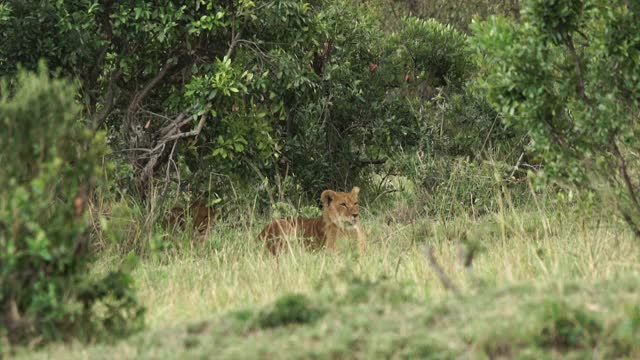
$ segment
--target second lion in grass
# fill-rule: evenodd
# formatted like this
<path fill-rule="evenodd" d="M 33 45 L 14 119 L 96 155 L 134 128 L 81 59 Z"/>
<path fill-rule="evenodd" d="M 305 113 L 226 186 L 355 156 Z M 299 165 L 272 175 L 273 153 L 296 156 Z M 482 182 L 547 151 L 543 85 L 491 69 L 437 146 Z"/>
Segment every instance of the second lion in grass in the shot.
<path fill-rule="evenodd" d="M 305 246 L 314 249 L 325 248 L 332 251 L 337 249 L 337 238 L 344 238 L 357 241 L 360 251 L 365 251 L 367 244 L 359 219 L 358 196 L 360 189 L 354 186 L 351 192 L 338 192 L 331 190 L 322 191 L 321 198 L 323 208 L 322 217 L 312 218 L 289 218 L 275 220 L 264 228 L 260 234 L 259 239 L 265 241 L 268 248 L 273 254 L 277 254 L 284 246 L 287 237 L 303 237 Z"/>

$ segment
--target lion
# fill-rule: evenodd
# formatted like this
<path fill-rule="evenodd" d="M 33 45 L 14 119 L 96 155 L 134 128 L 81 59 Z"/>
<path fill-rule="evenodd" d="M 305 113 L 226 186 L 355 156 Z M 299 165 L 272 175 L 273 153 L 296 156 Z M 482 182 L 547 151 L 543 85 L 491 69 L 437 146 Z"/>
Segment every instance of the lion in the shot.
<path fill-rule="evenodd" d="M 218 209 L 212 209 L 200 201 L 194 201 L 187 208 L 178 206 L 174 207 L 165 219 L 165 226 L 174 228 L 179 227 L 184 228 L 186 221 L 186 217 L 190 216 L 192 220 L 191 224 L 196 233 L 202 234 L 205 238 L 208 237 L 209 231 L 215 224 L 220 213 Z"/>
<path fill-rule="evenodd" d="M 354 186 L 350 192 L 338 192 L 331 190 L 322 191 L 321 198 L 323 208 L 322 217 L 310 218 L 288 218 L 275 220 L 265 227 L 258 236 L 260 240 L 265 242 L 270 252 L 275 255 L 282 249 L 286 237 L 301 235 L 304 239 L 304 245 L 309 248 L 316 249 L 325 248 L 331 251 L 337 250 L 337 239 L 343 237 L 357 240 L 360 251 L 365 251 L 367 244 L 359 220 L 358 196 L 360 189 Z"/>

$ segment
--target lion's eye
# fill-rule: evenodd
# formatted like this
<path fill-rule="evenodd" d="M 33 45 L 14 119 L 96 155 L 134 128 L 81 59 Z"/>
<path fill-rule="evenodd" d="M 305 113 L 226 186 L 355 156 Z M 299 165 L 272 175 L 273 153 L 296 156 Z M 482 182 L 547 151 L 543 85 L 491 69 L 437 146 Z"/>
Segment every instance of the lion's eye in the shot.
<path fill-rule="evenodd" d="M 354 206 L 357 206 L 358 204 L 358 202 L 356 202 L 355 201 Z"/>
<path fill-rule="evenodd" d="M 341 203 L 340 205 L 344 207 L 347 207 L 346 203 Z"/>

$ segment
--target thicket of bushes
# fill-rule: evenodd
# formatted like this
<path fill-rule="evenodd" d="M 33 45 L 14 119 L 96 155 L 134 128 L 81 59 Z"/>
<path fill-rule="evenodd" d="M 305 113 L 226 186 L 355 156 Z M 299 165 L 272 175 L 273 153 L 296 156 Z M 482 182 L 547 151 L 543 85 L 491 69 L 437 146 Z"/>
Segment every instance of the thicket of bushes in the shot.
<path fill-rule="evenodd" d="M 529 135 L 531 148 L 539 156 L 544 168 L 540 175 L 577 185 L 582 191 L 590 191 L 618 207 L 622 216 L 636 234 L 640 238 L 640 186 L 637 181 L 640 145 L 639 137 L 640 83 L 640 7 L 632 2 L 622 1 L 555 1 L 531 0 L 523 10 L 521 22 L 517 23 L 498 17 L 474 25 L 473 43 L 477 50 L 481 71 L 476 82 L 490 103 L 504 115 L 507 123 Z"/>
<path fill-rule="evenodd" d="M 338 0 L 317 1 L 279 0 L 261 6 L 248 2 L 224 4 L 144 1 L 133 4 L 112 2 L 91 6 L 76 2 L 28 4 L 17 0 L 4 3 L 0 28 L 7 44 L 0 49 L 0 74 L 13 75 L 16 63 L 32 69 L 42 57 L 60 74 L 80 79 L 79 99 L 94 127 L 107 129 L 118 167 L 111 177 L 119 180 L 118 187 L 145 200 L 156 182 L 169 183 L 168 193 L 187 182 L 195 195 L 211 202 L 231 199 L 231 182 L 254 186 L 266 180 L 267 188 L 273 188 L 278 178 L 289 177 L 286 195 L 303 193 L 312 200 L 325 188 L 346 188 L 359 181 L 400 148 L 405 150 L 437 143 L 469 155 L 482 149 L 464 138 L 469 132 L 490 129 L 496 114 L 480 100 L 469 104 L 457 100 L 456 110 L 469 115 L 453 116 L 448 99 L 464 93 L 464 85 L 473 73 L 473 65 L 465 35 L 449 25 L 397 13 L 397 22 L 390 29 L 384 26 L 389 9 L 381 4 L 371 7 Z M 37 46 L 25 46 L 24 34 L 38 34 L 44 41 L 32 41 Z M 267 199 L 266 188 L 259 197 Z M 500 137 L 498 128 L 490 134 Z M 170 127 L 178 122 L 181 130 Z M 193 130 L 192 136 L 180 135 Z"/>

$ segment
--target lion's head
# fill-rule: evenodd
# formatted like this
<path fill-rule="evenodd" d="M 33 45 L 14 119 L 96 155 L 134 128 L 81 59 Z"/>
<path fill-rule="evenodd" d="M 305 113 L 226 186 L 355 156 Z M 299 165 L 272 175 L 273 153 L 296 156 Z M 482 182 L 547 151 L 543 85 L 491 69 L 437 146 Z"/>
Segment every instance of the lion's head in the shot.
<path fill-rule="evenodd" d="M 325 190 L 321 195 L 321 201 L 323 205 L 323 217 L 335 225 L 340 229 L 347 229 L 357 226 L 359 219 L 358 193 L 360 189 L 354 186 L 351 192 L 338 192 L 331 190 Z"/>

